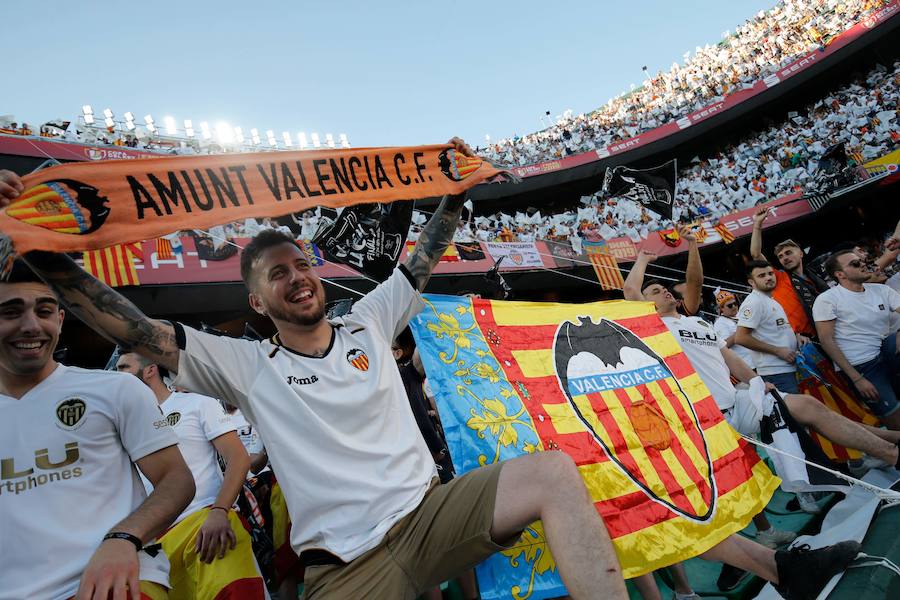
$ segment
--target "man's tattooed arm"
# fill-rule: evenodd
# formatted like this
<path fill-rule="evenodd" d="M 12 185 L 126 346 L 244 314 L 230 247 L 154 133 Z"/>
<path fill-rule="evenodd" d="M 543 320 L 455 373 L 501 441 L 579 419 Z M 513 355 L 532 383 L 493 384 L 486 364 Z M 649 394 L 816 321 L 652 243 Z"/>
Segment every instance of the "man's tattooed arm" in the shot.
<path fill-rule="evenodd" d="M 23 259 L 59 296 L 63 304 L 80 319 L 103 336 L 122 347 L 146 356 L 173 372 L 177 372 L 179 350 L 176 341 L 174 327 L 169 323 L 149 318 L 127 299 L 83 270 L 68 255 L 37 251 L 24 254 Z"/>
<path fill-rule="evenodd" d="M 458 195 L 444 197 L 436 212 L 426 224 L 419 237 L 413 252 L 406 261 L 406 266 L 415 279 L 419 292 L 424 290 L 434 268 L 437 264 L 451 241 L 456 230 L 466 196 L 464 192 Z"/>

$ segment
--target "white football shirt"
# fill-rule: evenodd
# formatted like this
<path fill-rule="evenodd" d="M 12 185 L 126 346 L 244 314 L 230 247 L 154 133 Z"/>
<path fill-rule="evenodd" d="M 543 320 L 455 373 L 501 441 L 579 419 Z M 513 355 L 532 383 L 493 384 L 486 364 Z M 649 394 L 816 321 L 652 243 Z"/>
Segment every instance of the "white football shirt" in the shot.
<path fill-rule="evenodd" d="M 332 341 L 324 356 L 318 358 L 285 348 L 275 339 L 259 342 L 217 336 L 176 325 L 176 333 L 181 348 L 176 385 L 218 397 L 240 408 L 265 441 L 273 469 L 278 474 L 292 521 L 291 544 L 296 553 L 315 548 L 327 550 L 348 562 L 377 545 L 392 525 L 419 505 L 437 470 L 413 417 L 400 375 L 391 352 L 391 342 L 424 305 L 410 273 L 400 265 L 387 280 L 355 304 L 351 313 L 332 321 Z"/>
<path fill-rule="evenodd" d="M 739 308 L 737 326 L 752 329 L 752 336 L 763 342 L 779 347 L 784 347 L 797 351 L 797 339 L 783 308 L 776 300 L 757 290 L 753 290 L 745 299 Z M 796 366 L 773 354 L 752 350 L 756 371 L 761 375 L 770 375 L 795 372 Z"/>
<path fill-rule="evenodd" d="M 161 413 L 153 393 L 133 375 L 108 371 L 88 370 L 60 365 L 49 376 L 18 400 L 0 393 L 0 581 L 0 600 L 20 600 L 25 598 L 66 599 L 75 595 L 84 568 L 108 531 L 138 508 L 147 496 L 133 462 L 178 442 Z M 168 562 L 162 551 L 154 558 L 142 551 L 140 579 L 168 586 Z"/>
<path fill-rule="evenodd" d="M 255 427 L 247 421 L 243 414 L 239 409 L 235 409 L 230 415 L 239 437 L 246 451 L 251 455 L 263 452 L 265 448 L 260 435 Z M 271 470 L 267 465 L 259 473 L 267 472 Z M 252 472 L 248 472 L 247 478 L 250 479 L 256 476 Z"/>
<path fill-rule="evenodd" d="M 691 364 L 712 395 L 721 411 L 734 407 L 736 390 L 731 382 L 730 373 L 720 349 L 727 347 L 725 341 L 719 337 L 711 326 L 699 317 L 662 317 L 662 320 L 676 339 Z"/>
<path fill-rule="evenodd" d="M 900 293 L 884 284 L 863 284 L 864 292 L 855 292 L 839 285 L 831 288 L 818 296 L 813 307 L 813 316 L 815 321 L 834 321 L 834 340 L 851 365 L 860 365 L 877 357 L 880 351 L 882 341 L 891 333 L 891 315 L 900 305 Z"/>
<path fill-rule="evenodd" d="M 223 474 L 218 462 L 218 456 L 212 440 L 226 433 L 237 431 L 230 416 L 226 413 L 220 403 L 213 398 L 199 394 L 179 392 L 174 392 L 159 406 L 178 437 L 178 444 L 185 461 L 195 479 L 196 491 L 193 500 L 177 519 L 176 523 L 197 511 L 214 503 L 223 483 Z"/>

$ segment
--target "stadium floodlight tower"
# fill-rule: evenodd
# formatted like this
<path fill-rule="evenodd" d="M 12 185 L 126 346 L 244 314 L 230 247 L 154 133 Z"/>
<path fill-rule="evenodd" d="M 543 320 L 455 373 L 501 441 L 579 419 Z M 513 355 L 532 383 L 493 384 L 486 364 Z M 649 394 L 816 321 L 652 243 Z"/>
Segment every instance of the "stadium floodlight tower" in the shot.
<path fill-rule="evenodd" d="M 297 135 L 298 143 L 300 149 L 304 150 L 308 147 L 307 138 L 305 132 L 300 131 Z"/>
<path fill-rule="evenodd" d="M 114 114 L 110 108 L 106 108 L 103 112 L 105 118 L 104 122 L 107 128 L 113 128 L 115 125 Z"/>
<path fill-rule="evenodd" d="M 135 118 L 132 112 L 125 112 L 123 116 L 125 120 L 125 126 L 128 131 L 134 131 L 136 127 L 135 122 Z"/>
<path fill-rule="evenodd" d="M 189 138 L 194 138 L 195 134 L 195 130 L 193 129 L 193 125 L 191 120 L 187 119 L 184 121 L 185 135 Z"/>
<path fill-rule="evenodd" d="M 284 131 L 282 135 L 285 147 L 293 147 L 293 141 L 290 132 L 286 131 Z"/>
<path fill-rule="evenodd" d="M 326 145 L 331 148 L 335 148 L 335 143 L 334 138 L 332 133 L 326 133 L 325 139 L 326 141 Z"/>
<path fill-rule="evenodd" d="M 321 146 L 320 140 L 319 136 L 317 132 L 313 132 L 310 137 L 311 137 L 312 144 L 314 148 L 320 148 Z"/>
<path fill-rule="evenodd" d="M 239 126 L 234 126 L 234 137 L 236 141 L 239 145 L 243 146 L 245 142 L 245 139 L 242 128 Z"/>
<path fill-rule="evenodd" d="M 277 141 L 273 130 L 267 130 L 266 132 L 267 140 L 268 144 L 273 148 L 277 148 Z"/>
<path fill-rule="evenodd" d="M 234 144 L 234 128 L 225 122 L 218 122 L 216 125 L 216 137 L 220 144 L 225 145 L 230 145 Z"/>
<path fill-rule="evenodd" d="M 94 119 L 93 110 L 91 105 L 87 104 L 82 106 L 82 112 L 83 120 L 86 125 L 90 125 L 94 123 Z"/>
<path fill-rule="evenodd" d="M 173 136 L 177 134 L 177 128 L 175 119 L 171 116 L 164 117 L 164 122 L 166 130 L 167 135 Z"/>
<path fill-rule="evenodd" d="M 208 122 L 204 121 L 200 123 L 201 132 L 203 139 L 208 140 L 212 138 L 212 134 Z"/>
<path fill-rule="evenodd" d="M 259 146 L 261 142 L 258 129 L 253 127 L 250 131 L 251 137 L 251 141 L 254 146 Z"/>
<path fill-rule="evenodd" d="M 146 114 L 144 118 L 145 123 L 147 131 L 152 134 L 156 134 L 156 128 L 155 123 L 153 118 L 150 114 Z"/>
<path fill-rule="evenodd" d="M 340 134 L 339 135 L 339 140 L 342 148 L 350 148 L 350 144 L 346 133 L 342 133 Z"/>

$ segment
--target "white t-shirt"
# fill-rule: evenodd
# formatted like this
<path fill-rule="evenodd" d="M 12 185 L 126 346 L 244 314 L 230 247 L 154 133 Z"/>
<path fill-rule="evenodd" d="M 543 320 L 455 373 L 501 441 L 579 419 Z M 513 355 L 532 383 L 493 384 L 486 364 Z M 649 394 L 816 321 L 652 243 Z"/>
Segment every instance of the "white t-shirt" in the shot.
<path fill-rule="evenodd" d="M 725 340 L 735 334 L 737 329 L 737 320 L 729 317 L 719 316 L 714 323 L 714 329 L 721 340 Z M 752 351 L 750 349 L 735 343 L 729 348 L 736 353 L 752 368 L 754 367 L 754 359 Z"/>
<path fill-rule="evenodd" d="M 407 270 L 402 265 L 383 283 L 356 303 L 350 313 L 332 321 L 332 340 L 324 357 L 314 357 L 282 347 L 275 338 L 259 342 L 216 336 L 176 325 L 180 351 L 177 385 L 219 397 L 242 410 L 248 420 L 254 423 L 265 441 L 273 470 L 278 474 L 292 521 L 291 544 L 296 553 L 313 548 L 326 549 L 347 562 L 376 546 L 392 525 L 419 505 L 437 469 L 416 424 L 389 344 L 424 305 Z"/>
<path fill-rule="evenodd" d="M 735 388 L 731 382 L 730 373 L 722 355 L 721 349 L 726 347 L 726 343 L 707 322 L 698 317 L 677 316 L 679 317 L 662 317 L 662 320 L 676 339 L 691 364 L 711 393 L 721 411 L 732 408 L 735 403 Z"/>
<path fill-rule="evenodd" d="M 236 431 L 234 424 L 219 402 L 213 398 L 193 393 L 174 392 L 159 406 L 178 437 L 179 447 L 186 463 L 194 477 L 196 492 L 192 501 L 176 520 L 176 524 L 198 510 L 213 504 L 221 489 L 223 481 L 223 475 L 218 462 L 218 456 L 212 440 L 226 433 Z"/>
<path fill-rule="evenodd" d="M 813 307 L 813 316 L 815 321 L 834 321 L 834 338 L 838 347 L 852 365 L 858 365 L 874 359 L 879 354 L 882 340 L 890 334 L 891 312 L 900 307 L 900 293 L 883 284 L 863 284 L 864 292 L 855 292 L 839 285 L 824 292 L 817 297 Z"/>
<path fill-rule="evenodd" d="M 745 299 L 739 308 L 737 326 L 752 329 L 752 335 L 758 340 L 779 347 L 785 347 L 793 350 L 797 350 L 797 340 L 783 308 L 776 300 L 757 290 L 753 290 Z M 796 372 L 796 366 L 773 354 L 752 350 L 756 371 L 761 375 L 769 375 Z"/>
<path fill-rule="evenodd" d="M 66 599 L 75 595 L 84 568 L 108 531 L 138 508 L 147 496 L 133 462 L 177 443 L 177 438 L 161 414 L 151 391 L 132 375 L 107 371 L 88 370 L 60 365 L 48 377 L 18 400 L 0 393 L 0 456 L 2 463 L 0 495 L 0 600 L 20 600 L 25 598 Z M 141 579 L 168 586 L 168 561 L 161 551 L 155 558 L 140 552 Z"/>

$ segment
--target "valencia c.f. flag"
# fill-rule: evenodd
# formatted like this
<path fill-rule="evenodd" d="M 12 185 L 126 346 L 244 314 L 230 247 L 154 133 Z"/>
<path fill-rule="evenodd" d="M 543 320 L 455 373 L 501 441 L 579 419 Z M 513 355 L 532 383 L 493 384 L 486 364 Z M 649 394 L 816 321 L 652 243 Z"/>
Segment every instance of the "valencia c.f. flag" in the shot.
<path fill-rule="evenodd" d="M 426 308 L 410 323 L 437 402 L 457 473 L 529 453 L 558 450 L 573 458 L 613 541 L 624 575 L 629 578 L 696 556 L 741 529 L 764 508 L 779 482 L 757 455 L 726 422 L 711 395 L 650 303 L 617 301 L 577 305 L 497 301 L 425 295 Z M 477 570 L 482 598 L 548 598 L 566 594 L 539 522 L 526 529 L 518 543 L 486 560 Z"/>

